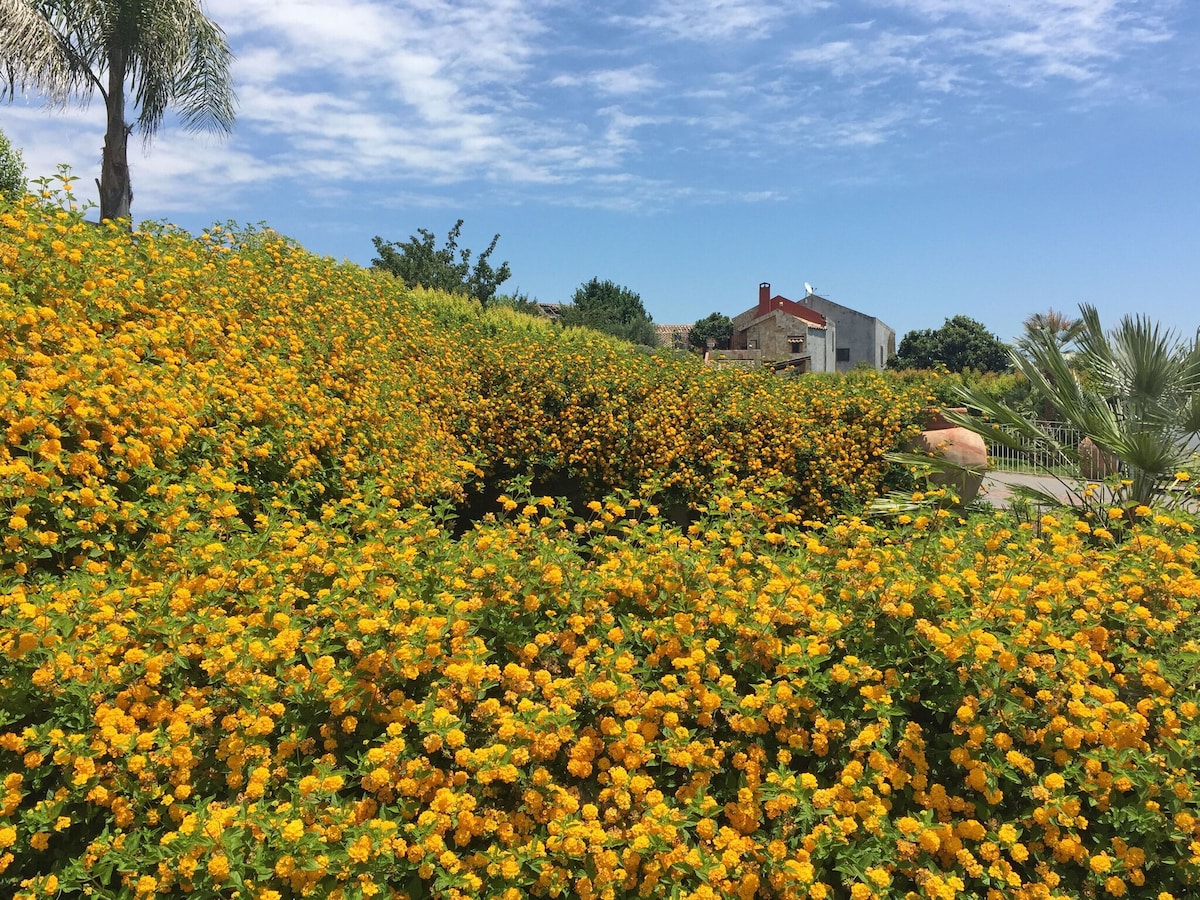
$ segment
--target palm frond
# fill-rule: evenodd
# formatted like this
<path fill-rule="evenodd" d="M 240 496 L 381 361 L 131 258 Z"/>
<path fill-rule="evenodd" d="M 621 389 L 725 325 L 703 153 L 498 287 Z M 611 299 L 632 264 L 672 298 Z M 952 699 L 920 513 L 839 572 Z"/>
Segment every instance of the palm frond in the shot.
<path fill-rule="evenodd" d="M 190 63 L 177 80 L 176 92 L 184 125 L 190 130 L 209 130 L 230 131 L 235 117 L 236 101 L 229 74 L 233 56 L 223 30 L 202 15 L 192 35 L 192 47 L 189 56 Z"/>
<path fill-rule="evenodd" d="M 173 107 L 179 111 L 184 126 L 190 130 L 230 131 L 236 102 L 230 75 L 230 67 L 233 57 L 223 30 L 205 16 L 198 0 L 157 0 L 157 2 L 138 4 L 114 22 L 113 43 L 124 49 L 131 63 L 129 71 L 135 104 L 140 108 L 137 123 L 145 141 L 149 141 L 161 126 L 167 110 Z"/>
<path fill-rule="evenodd" d="M 1081 305 L 1075 355 L 1067 354 L 1051 329 L 1040 319 L 1032 323 L 1013 356 L 1014 366 L 1030 381 L 1031 389 L 1054 406 L 1060 418 L 1119 461 L 1124 479 L 1120 492 L 1122 501 L 1148 504 L 1161 497 L 1175 474 L 1193 464 L 1195 438 L 1200 432 L 1200 334 L 1189 344 L 1144 316 L 1125 316 L 1111 333 L 1104 332 L 1095 306 Z M 979 410 L 982 418 L 946 412 L 946 418 L 1004 446 L 1014 449 L 1048 448 L 1064 460 L 1080 462 L 1079 449 L 1059 444 L 1052 434 L 981 392 L 961 389 L 962 400 Z M 1078 496 L 1070 503 L 1083 502 Z"/>
<path fill-rule="evenodd" d="M 65 104 L 89 81 L 84 71 L 88 61 L 82 58 L 72 39 L 71 29 L 63 26 L 77 13 L 75 7 L 85 5 L 80 3 L 57 4 L 27 0 L 0 0 L 0 58 L 3 62 L 4 91 L 11 101 L 18 91 L 34 90 L 41 93 L 53 104 Z"/>

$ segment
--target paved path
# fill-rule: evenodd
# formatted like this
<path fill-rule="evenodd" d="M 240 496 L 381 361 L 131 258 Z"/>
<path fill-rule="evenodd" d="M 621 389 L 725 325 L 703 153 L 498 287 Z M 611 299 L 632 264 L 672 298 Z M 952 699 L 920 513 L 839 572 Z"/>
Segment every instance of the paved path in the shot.
<path fill-rule="evenodd" d="M 1021 485 L 1035 488 L 1064 500 L 1069 497 L 1069 489 L 1077 487 L 1068 480 L 1061 481 L 1050 476 L 989 470 L 985 476 L 980 496 L 984 500 L 998 507 L 1007 507 L 1012 497 L 1012 487 Z"/>
<path fill-rule="evenodd" d="M 990 470 L 986 473 L 979 497 L 997 507 L 1008 507 L 1012 498 L 1012 487 L 1019 485 L 1031 486 L 1065 501 L 1070 497 L 1072 490 L 1079 492 L 1086 483 L 1081 479 L 1074 481 L 1068 479 L 1060 480 L 1044 475 L 1007 472 Z M 1200 500 L 1194 497 L 1161 498 L 1165 504 L 1179 503 L 1184 509 L 1194 514 L 1200 514 Z"/>

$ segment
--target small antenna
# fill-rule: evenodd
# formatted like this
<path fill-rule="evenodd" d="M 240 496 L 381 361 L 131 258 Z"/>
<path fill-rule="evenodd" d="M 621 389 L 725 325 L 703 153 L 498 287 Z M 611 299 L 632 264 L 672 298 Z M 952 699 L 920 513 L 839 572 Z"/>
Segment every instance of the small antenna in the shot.
<path fill-rule="evenodd" d="M 806 290 L 806 296 L 811 296 L 814 292 L 813 286 L 809 283 L 805 281 L 804 286 Z"/>

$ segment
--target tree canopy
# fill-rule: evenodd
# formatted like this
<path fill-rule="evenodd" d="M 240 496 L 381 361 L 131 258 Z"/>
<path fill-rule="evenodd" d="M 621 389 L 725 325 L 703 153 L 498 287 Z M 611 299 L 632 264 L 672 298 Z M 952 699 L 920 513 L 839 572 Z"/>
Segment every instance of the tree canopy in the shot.
<path fill-rule="evenodd" d="M 985 372 L 1001 372 L 1010 368 L 1009 348 L 982 324 L 964 315 L 946 319 L 941 328 L 910 331 L 902 338 L 897 353 L 887 362 L 890 369 L 930 369 L 942 366 L 952 372 L 960 372 L 969 369 Z"/>
<path fill-rule="evenodd" d="M 459 218 L 450 230 L 443 248 L 435 248 L 435 235 L 424 227 L 404 242 L 389 242 L 378 236 L 372 239 L 378 256 L 371 262 L 374 268 L 389 271 L 409 285 L 468 295 L 486 307 L 495 295 L 499 286 L 512 275 L 507 260 L 495 269 L 489 261 L 501 235 L 497 232 L 488 246 L 471 266 L 472 250 L 457 247 L 464 219 Z"/>
<path fill-rule="evenodd" d="M 23 195 L 27 187 L 23 160 L 20 151 L 12 146 L 6 135 L 0 130 L 0 197 L 7 199 L 14 200 Z"/>
<path fill-rule="evenodd" d="M 136 127 L 147 144 L 161 126 L 167 109 L 176 108 L 186 129 L 230 131 L 236 102 L 230 75 L 231 52 L 222 29 L 204 15 L 199 0 L 0 0 L 0 57 L 5 61 L 0 76 L 11 100 L 18 89 L 32 88 L 45 94 L 52 104 L 63 105 L 75 97 L 85 104 L 97 89 L 106 104 L 107 122 L 99 183 L 101 219 L 129 217 L 132 191 L 127 152 L 128 137 Z M 127 100 L 140 111 L 132 127 L 125 119 Z"/>
<path fill-rule="evenodd" d="M 689 342 L 692 346 L 702 349 L 706 349 L 709 338 L 713 340 L 715 349 L 727 349 L 732 335 L 733 327 L 732 320 L 728 316 L 718 312 L 714 312 L 696 321 L 689 332 Z"/>
<path fill-rule="evenodd" d="M 539 317 L 544 317 L 536 297 L 532 297 L 518 288 L 511 293 L 497 294 L 489 301 L 490 308 L 507 308 L 519 313 Z"/>
<path fill-rule="evenodd" d="M 562 319 L 564 325 L 589 327 L 638 344 L 657 346 L 658 340 L 652 319 L 645 309 L 639 294 L 610 280 L 601 280 L 594 277 L 578 288 L 573 295 L 571 305 L 564 309 Z"/>

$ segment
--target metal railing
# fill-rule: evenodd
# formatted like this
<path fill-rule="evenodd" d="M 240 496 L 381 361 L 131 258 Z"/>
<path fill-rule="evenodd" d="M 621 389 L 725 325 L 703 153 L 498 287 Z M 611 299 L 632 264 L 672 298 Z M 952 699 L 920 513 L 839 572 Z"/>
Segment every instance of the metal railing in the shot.
<path fill-rule="evenodd" d="M 1000 471 L 1015 472 L 1053 472 L 1067 469 L 1071 464 L 1059 454 L 1050 442 L 1032 442 L 1018 450 L 988 441 L 987 448 L 990 468 Z M 1083 436 L 1079 431 L 1066 423 L 1050 421 L 1035 421 L 1035 425 L 1057 443 L 1069 447 L 1077 447 Z"/>

